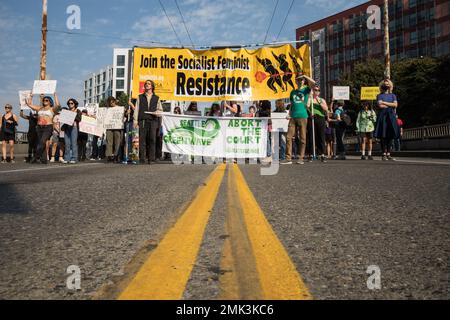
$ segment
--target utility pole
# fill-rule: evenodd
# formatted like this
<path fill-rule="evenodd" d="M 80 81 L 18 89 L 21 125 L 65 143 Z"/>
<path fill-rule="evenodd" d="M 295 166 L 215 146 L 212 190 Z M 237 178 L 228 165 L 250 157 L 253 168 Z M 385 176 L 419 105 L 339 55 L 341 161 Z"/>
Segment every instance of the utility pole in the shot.
<path fill-rule="evenodd" d="M 47 41 L 47 0 L 43 0 L 42 22 L 42 36 L 41 49 L 40 70 L 40 80 L 46 80 L 46 63 Z"/>
<path fill-rule="evenodd" d="M 384 0 L 384 44 L 385 66 L 385 78 L 390 79 L 391 77 L 391 70 L 390 53 L 389 32 L 389 19 L 388 4 L 388 0 Z"/>

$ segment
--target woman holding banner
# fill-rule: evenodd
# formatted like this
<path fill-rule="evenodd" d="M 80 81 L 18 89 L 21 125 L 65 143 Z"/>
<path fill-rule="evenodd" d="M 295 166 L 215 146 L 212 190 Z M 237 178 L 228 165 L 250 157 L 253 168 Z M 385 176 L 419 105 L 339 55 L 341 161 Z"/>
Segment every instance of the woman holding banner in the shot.
<path fill-rule="evenodd" d="M 10 162 L 13 163 L 15 162 L 14 157 L 14 148 L 15 138 L 16 126 L 18 126 L 18 117 L 12 113 L 12 105 L 6 103 L 5 108 L 5 114 L 1 117 L 0 130 L 2 145 L 2 163 L 6 163 L 6 157 L 7 152 L 6 149 L 8 143 L 10 147 Z"/>
<path fill-rule="evenodd" d="M 107 142 L 106 149 L 107 162 L 113 162 L 120 163 L 119 154 L 122 141 L 122 130 L 118 129 L 119 130 L 113 129 L 107 129 L 106 132 L 106 138 Z M 117 99 L 111 96 L 106 100 L 106 108 L 112 108 L 116 107 Z"/>
<path fill-rule="evenodd" d="M 314 154 L 313 148 L 316 148 L 322 162 L 326 162 L 325 151 L 325 140 L 326 118 L 328 110 L 328 106 L 325 100 L 320 97 L 320 88 L 317 84 L 313 88 L 313 94 L 312 99 L 308 100 L 308 108 L 311 112 L 311 117 L 308 123 L 308 132 L 310 132 L 308 142 L 309 140 L 309 145 L 310 155 Z M 312 119 L 314 119 L 314 137 L 315 146 L 313 146 L 312 132 Z M 312 105 L 312 111 L 311 108 L 311 103 Z"/>
<path fill-rule="evenodd" d="M 61 128 L 62 131 L 64 131 L 65 148 L 64 159 L 64 163 L 76 164 L 78 161 L 78 141 L 79 123 L 81 120 L 81 113 L 78 109 L 78 102 L 74 99 L 71 98 L 66 102 L 70 112 L 76 113 L 75 119 L 72 125 L 64 124 Z"/>
<path fill-rule="evenodd" d="M 38 106 L 32 105 L 32 97 L 26 100 L 27 106 L 38 113 L 38 124 L 36 128 L 38 138 L 38 142 L 36 158 L 32 161 L 36 164 L 39 160 L 43 164 L 47 164 L 47 162 L 50 138 L 53 132 L 53 119 L 55 115 L 61 107 L 57 96 L 55 91 L 54 96 L 55 101 L 49 96 L 45 96 L 42 100 L 42 105 Z"/>

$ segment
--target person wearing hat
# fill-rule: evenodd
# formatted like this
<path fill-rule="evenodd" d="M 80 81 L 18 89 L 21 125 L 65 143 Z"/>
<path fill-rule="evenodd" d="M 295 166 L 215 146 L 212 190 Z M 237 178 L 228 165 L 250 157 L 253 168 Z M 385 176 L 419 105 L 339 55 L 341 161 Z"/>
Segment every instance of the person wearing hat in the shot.
<path fill-rule="evenodd" d="M 300 138 L 299 157 L 298 164 L 304 164 L 303 158 L 305 154 L 307 129 L 308 113 L 307 107 L 309 99 L 310 99 L 311 87 L 315 85 L 315 81 L 309 77 L 302 75 L 296 77 L 298 89 L 291 91 L 290 98 L 291 105 L 288 117 L 289 121 L 287 138 L 286 159 L 280 162 L 282 164 L 292 164 L 292 143 L 298 130 L 300 133 Z"/>
<path fill-rule="evenodd" d="M 33 163 L 37 163 L 39 161 L 43 164 L 47 164 L 48 152 L 50 143 L 50 139 L 52 135 L 53 131 L 53 119 L 56 113 L 60 110 L 61 106 L 59 102 L 58 98 L 55 91 L 54 95 L 55 101 L 49 96 L 45 96 L 42 100 L 41 106 L 32 105 L 32 97 L 26 99 L 26 103 L 28 107 L 38 113 L 38 123 L 36 128 L 38 139 L 38 144 L 36 154 L 36 159 L 33 160 Z"/>

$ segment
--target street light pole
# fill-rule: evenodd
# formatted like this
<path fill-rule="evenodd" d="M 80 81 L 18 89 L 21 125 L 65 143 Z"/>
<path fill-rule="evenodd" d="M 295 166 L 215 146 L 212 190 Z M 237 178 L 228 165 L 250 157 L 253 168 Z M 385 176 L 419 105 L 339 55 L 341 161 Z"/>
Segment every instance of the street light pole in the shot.
<path fill-rule="evenodd" d="M 385 78 L 390 79 L 391 77 L 391 68 L 390 53 L 389 32 L 389 19 L 388 4 L 388 0 L 384 0 L 384 44 L 385 66 Z"/>
<path fill-rule="evenodd" d="M 46 63 L 47 41 L 47 0 L 43 0 L 42 21 L 42 37 L 41 48 L 40 69 L 40 80 L 46 80 Z"/>

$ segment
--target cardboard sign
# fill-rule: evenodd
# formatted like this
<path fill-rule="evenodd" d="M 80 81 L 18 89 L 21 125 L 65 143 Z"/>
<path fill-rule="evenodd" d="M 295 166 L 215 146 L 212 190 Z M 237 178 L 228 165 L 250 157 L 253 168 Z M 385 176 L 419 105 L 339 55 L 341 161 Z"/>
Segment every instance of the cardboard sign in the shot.
<path fill-rule="evenodd" d="M 89 103 L 85 105 L 85 109 L 87 110 L 88 116 L 96 116 L 99 108 L 99 104 L 97 103 Z"/>
<path fill-rule="evenodd" d="M 93 135 L 96 135 L 97 131 L 97 119 L 95 118 L 83 115 L 82 114 L 82 119 L 80 123 L 79 124 L 79 128 L 80 132 L 82 132 Z"/>
<path fill-rule="evenodd" d="M 350 87 L 348 86 L 333 86 L 333 96 L 335 100 L 350 100 Z"/>
<path fill-rule="evenodd" d="M 33 94 L 54 94 L 56 91 L 57 81 L 55 80 L 35 80 L 37 81 L 34 81 L 33 91 L 32 89 Z"/>
<path fill-rule="evenodd" d="M 112 108 L 106 108 L 107 110 L 104 120 L 103 125 L 106 130 L 112 130 L 123 129 L 124 127 L 124 115 L 125 111 L 124 107 L 116 107 Z"/>
<path fill-rule="evenodd" d="M 74 121 L 77 114 L 76 112 L 68 111 L 70 110 L 63 109 L 59 117 L 59 121 L 61 125 L 66 124 L 70 126 L 73 126 Z"/>
<path fill-rule="evenodd" d="M 32 91 L 30 90 L 22 90 L 20 91 L 19 92 L 19 96 L 20 106 L 21 110 L 30 110 L 30 109 L 26 104 L 26 99 L 30 98 L 32 93 Z"/>
<path fill-rule="evenodd" d="M 376 100 L 377 96 L 380 92 L 379 88 L 377 87 L 361 87 L 361 100 Z"/>
<path fill-rule="evenodd" d="M 288 128 L 289 120 L 287 119 L 288 113 L 286 112 L 273 112 L 271 113 L 272 125 L 272 131 L 288 132 Z"/>

